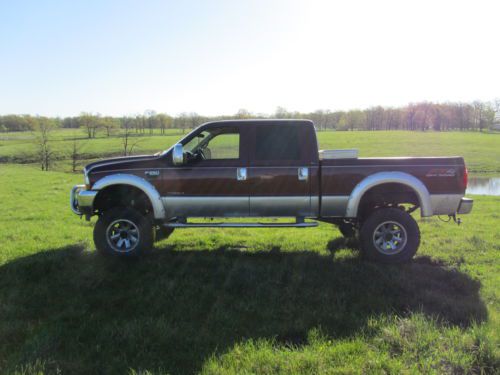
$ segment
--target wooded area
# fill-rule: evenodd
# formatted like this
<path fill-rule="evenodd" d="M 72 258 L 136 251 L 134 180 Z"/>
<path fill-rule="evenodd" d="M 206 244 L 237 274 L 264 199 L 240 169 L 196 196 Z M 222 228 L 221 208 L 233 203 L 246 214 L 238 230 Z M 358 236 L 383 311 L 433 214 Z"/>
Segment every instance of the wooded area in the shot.
<path fill-rule="evenodd" d="M 363 110 L 336 111 L 324 110 L 319 110 L 309 113 L 304 113 L 289 111 L 279 106 L 273 115 L 255 114 L 241 108 L 234 116 L 217 116 L 209 117 L 200 115 L 194 112 L 188 113 L 182 113 L 175 117 L 170 115 L 149 110 L 140 115 L 119 117 L 112 117 L 89 113 L 81 113 L 79 117 L 49 118 L 27 115 L 8 115 L 0 116 L 0 132 L 11 131 L 29 131 L 36 130 L 41 126 L 47 126 L 48 121 L 53 127 L 70 128 L 84 128 L 88 138 L 95 138 L 97 131 L 108 136 L 126 129 L 128 133 L 131 129 L 137 133 L 153 134 L 154 129 L 159 129 L 162 134 L 168 129 L 173 128 L 187 130 L 207 121 L 227 119 L 266 118 L 306 118 L 314 121 L 318 130 L 401 130 L 424 131 L 446 131 L 450 130 L 471 131 L 482 131 L 491 128 L 495 122 L 495 114 L 500 112 L 500 98 L 492 102 L 454 103 L 439 104 L 427 102 L 412 104 L 398 108 L 389 108 L 378 106 Z"/>

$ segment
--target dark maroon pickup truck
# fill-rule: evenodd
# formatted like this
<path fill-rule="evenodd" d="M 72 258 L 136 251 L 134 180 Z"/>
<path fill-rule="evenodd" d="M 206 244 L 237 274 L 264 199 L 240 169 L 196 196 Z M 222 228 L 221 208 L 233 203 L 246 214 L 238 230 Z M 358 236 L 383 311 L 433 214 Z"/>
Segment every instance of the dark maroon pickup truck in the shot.
<path fill-rule="evenodd" d="M 336 224 L 344 236 L 359 235 L 360 247 L 369 259 L 393 263 L 410 260 L 417 251 L 420 240 L 419 227 L 410 214 L 419 208 L 421 216 L 466 214 L 471 212 L 473 201 L 464 197 L 467 183 L 467 171 L 462 157 L 374 158 L 358 158 L 356 150 L 331 150 L 319 151 L 313 122 L 306 120 L 240 120 L 211 122 L 201 125 L 168 150 L 151 156 L 137 156 L 104 160 L 90 164 L 84 168 L 85 185 L 76 185 L 71 191 L 71 208 L 77 215 L 98 216 L 94 231 L 96 249 L 106 254 L 138 255 L 151 249 L 155 239 L 168 237 L 175 228 L 214 227 L 314 227 L 320 221 Z M 197 217 L 289 217 L 294 219 L 289 223 L 193 222 L 188 220 Z"/>

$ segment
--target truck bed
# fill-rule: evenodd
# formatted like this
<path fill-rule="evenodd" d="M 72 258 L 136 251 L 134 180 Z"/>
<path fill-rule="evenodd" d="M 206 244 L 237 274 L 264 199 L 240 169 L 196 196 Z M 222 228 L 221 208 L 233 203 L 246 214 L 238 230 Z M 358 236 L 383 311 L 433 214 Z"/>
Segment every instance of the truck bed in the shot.
<path fill-rule="evenodd" d="M 396 157 L 341 159 L 328 159 L 320 161 L 322 173 L 321 184 L 321 191 L 323 195 L 349 195 L 360 181 L 369 175 L 379 172 L 401 171 L 413 175 L 424 183 L 430 194 L 464 194 L 466 187 L 464 183 L 465 164 L 463 157 Z"/>

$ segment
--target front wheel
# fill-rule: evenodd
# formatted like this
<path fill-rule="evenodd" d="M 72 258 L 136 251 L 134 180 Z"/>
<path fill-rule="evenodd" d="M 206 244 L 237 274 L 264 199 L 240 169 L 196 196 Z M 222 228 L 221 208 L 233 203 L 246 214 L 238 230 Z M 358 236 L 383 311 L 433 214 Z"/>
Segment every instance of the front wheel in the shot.
<path fill-rule="evenodd" d="M 383 208 L 375 211 L 364 221 L 360 231 L 360 241 L 362 250 L 365 256 L 369 259 L 386 263 L 402 263 L 411 260 L 417 251 L 420 243 L 420 233 L 417 222 L 406 212 L 402 210 L 394 208 Z"/>
<path fill-rule="evenodd" d="M 105 255 L 126 256 L 137 256 L 149 251 L 152 247 L 154 240 L 154 233 L 152 224 L 150 219 L 133 209 L 124 207 L 117 207 L 109 210 L 99 217 L 94 228 L 94 242 L 97 250 Z"/>

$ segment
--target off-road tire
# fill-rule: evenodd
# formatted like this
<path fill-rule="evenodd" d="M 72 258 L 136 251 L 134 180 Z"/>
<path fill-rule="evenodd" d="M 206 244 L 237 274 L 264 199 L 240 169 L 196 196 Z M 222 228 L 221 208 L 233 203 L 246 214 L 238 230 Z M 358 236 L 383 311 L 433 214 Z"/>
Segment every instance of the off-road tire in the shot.
<path fill-rule="evenodd" d="M 151 250 L 154 242 L 155 235 L 151 219 L 148 217 L 131 208 L 123 207 L 116 207 L 108 210 L 101 215 L 95 225 L 93 235 L 94 241 L 96 248 L 101 254 L 106 255 L 125 257 L 136 257 L 145 254 Z M 120 223 L 133 229 L 129 230 L 130 234 L 126 233 L 123 241 L 127 240 L 132 244 L 128 250 L 124 242 L 120 243 L 120 250 L 118 244 L 114 241 L 120 241 L 120 236 L 117 240 L 111 238 L 116 236 L 122 229 L 119 228 Z M 136 237 L 136 241 L 132 240 Z"/>
<path fill-rule="evenodd" d="M 367 259 L 384 263 L 402 263 L 410 261 L 417 251 L 420 243 L 420 233 L 418 225 L 411 215 L 403 210 L 395 208 L 380 208 L 371 213 L 363 223 L 360 232 L 360 245 L 364 255 Z"/>

